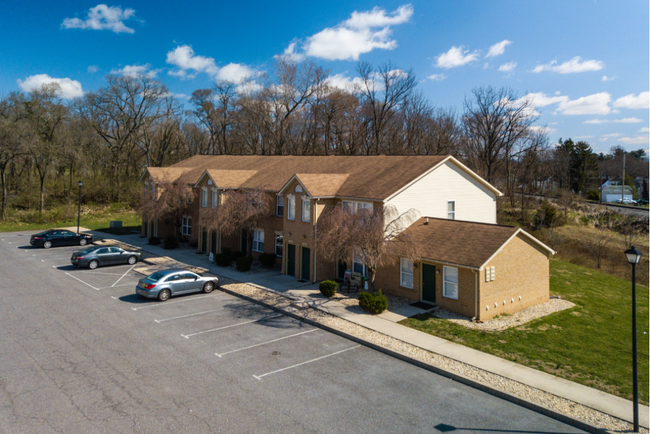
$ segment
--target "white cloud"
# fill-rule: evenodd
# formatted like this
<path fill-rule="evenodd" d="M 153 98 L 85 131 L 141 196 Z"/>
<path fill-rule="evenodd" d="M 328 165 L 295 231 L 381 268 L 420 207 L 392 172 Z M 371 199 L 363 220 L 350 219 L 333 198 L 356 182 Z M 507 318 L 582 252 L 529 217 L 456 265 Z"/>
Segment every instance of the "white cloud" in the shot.
<path fill-rule="evenodd" d="M 295 62 L 299 62 L 303 60 L 305 56 L 305 55 L 296 51 L 297 46 L 297 42 L 292 42 L 284 51 L 282 56 L 287 58 Z M 279 56 L 274 56 L 277 57 Z"/>
<path fill-rule="evenodd" d="M 618 139 L 619 142 L 627 144 L 632 144 L 636 145 L 641 144 L 648 144 L 649 141 L 648 136 L 639 136 L 637 137 L 623 137 Z"/>
<path fill-rule="evenodd" d="M 595 114 L 606 115 L 610 113 L 611 109 L 609 105 L 611 101 L 611 97 L 609 93 L 603 92 L 572 100 L 567 100 L 560 103 L 557 110 L 562 114 L 567 115 L 578 115 Z"/>
<path fill-rule="evenodd" d="M 444 74 L 434 74 L 427 77 L 427 78 L 434 81 L 441 81 L 447 78 Z"/>
<path fill-rule="evenodd" d="M 557 131 L 557 130 L 552 128 L 539 126 L 532 126 L 528 128 L 535 133 L 542 133 L 549 134 Z"/>
<path fill-rule="evenodd" d="M 469 50 L 465 50 L 463 46 L 455 47 L 457 46 L 453 46 L 448 52 L 440 54 L 437 58 L 437 61 L 435 66 L 443 68 L 448 69 L 464 65 L 477 60 L 478 56 L 478 52 L 469 53 Z"/>
<path fill-rule="evenodd" d="M 115 69 L 111 70 L 111 74 L 117 74 L 130 77 L 135 77 L 145 75 L 150 78 L 154 78 L 161 70 L 150 70 L 151 65 L 147 63 L 148 64 L 142 65 L 127 65 L 120 69 Z"/>
<path fill-rule="evenodd" d="M 646 127 L 639 129 L 638 132 L 641 133 L 646 133 L 650 132 L 650 128 Z"/>
<path fill-rule="evenodd" d="M 583 123 L 588 124 L 598 124 L 607 123 L 610 121 L 606 120 L 596 119 L 591 119 L 593 120 L 588 120 L 583 122 Z"/>
<path fill-rule="evenodd" d="M 643 120 L 638 118 L 633 117 L 631 118 L 625 118 L 621 119 L 609 120 L 594 119 L 583 122 L 583 123 L 590 124 L 598 124 L 611 122 L 616 123 L 638 123 L 643 122 Z"/>
<path fill-rule="evenodd" d="M 612 81 L 616 78 L 614 77 L 609 77 L 606 75 L 601 78 L 601 81 Z"/>
<path fill-rule="evenodd" d="M 514 62 L 509 62 L 500 66 L 497 71 L 510 72 L 516 68 L 517 64 L 517 62 L 512 61 Z"/>
<path fill-rule="evenodd" d="M 134 17 L 135 10 L 128 8 L 123 10 L 118 6 L 108 6 L 104 4 L 100 4 L 95 7 L 89 9 L 85 20 L 77 18 L 65 18 L 60 26 L 67 29 L 73 28 L 101 30 L 107 29 L 117 33 L 134 33 L 133 29 L 126 26 L 123 22 Z"/>
<path fill-rule="evenodd" d="M 491 46 L 488 52 L 485 57 L 487 58 L 489 57 L 493 57 L 498 56 L 503 54 L 506 46 L 512 44 L 512 42 L 508 40 L 504 40 Z"/>
<path fill-rule="evenodd" d="M 223 80 L 237 83 L 241 83 L 246 79 L 255 75 L 256 73 L 254 70 L 245 65 L 236 63 L 231 63 L 219 69 L 218 73 L 216 75 L 216 80 Z"/>
<path fill-rule="evenodd" d="M 78 81 L 67 78 L 53 78 L 46 74 L 36 74 L 28 77 L 24 80 L 17 79 L 18 86 L 24 91 L 29 92 L 40 89 L 45 84 L 55 83 L 59 85 L 60 89 L 58 95 L 62 98 L 69 99 L 83 96 L 82 84 Z"/>
<path fill-rule="evenodd" d="M 613 133 L 609 134 L 606 134 L 601 137 L 606 137 L 610 138 L 622 136 L 624 134 L 618 133 Z"/>
<path fill-rule="evenodd" d="M 549 62 L 551 63 L 536 66 L 531 72 L 538 73 L 545 71 L 549 71 L 556 72 L 561 74 L 576 73 L 588 71 L 597 71 L 603 69 L 603 64 L 601 61 L 591 60 L 582 61 L 581 56 L 577 56 L 570 60 L 558 65 L 556 60 Z"/>
<path fill-rule="evenodd" d="M 98 72 L 99 68 L 95 65 L 91 65 L 87 68 L 87 72 L 92 74 Z"/>
<path fill-rule="evenodd" d="M 609 140 L 607 137 L 602 137 L 604 138 L 600 138 L 599 141 L 601 142 L 605 142 Z"/>
<path fill-rule="evenodd" d="M 332 60 L 358 60 L 360 55 L 376 49 L 386 49 L 391 50 L 397 47 L 397 42 L 391 38 L 391 26 L 397 25 L 407 22 L 413 14 L 413 7 L 409 4 L 401 6 L 391 13 L 387 14 L 385 10 L 377 7 L 365 12 L 353 12 L 349 19 L 334 27 L 328 28 L 307 38 L 305 45 L 305 51 L 308 56 Z"/>
<path fill-rule="evenodd" d="M 191 46 L 183 45 L 167 53 L 166 63 L 177 66 L 181 69 L 174 71 L 170 71 L 169 74 L 185 78 L 193 77 L 193 75 L 188 75 L 186 72 L 190 70 L 198 72 L 204 72 L 212 76 L 216 75 L 219 70 L 213 58 L 196 55 Z"/>
<path fill-rule="evenodd" d="M 623 97 L 619 98 L 614 102 L 613 107 L 619 107 L 633 109 L 648 109 L 650 101 L 650 92 L 646 91 L 647 92 L 641 92 L 638 96 L 634 96 L 634 94 L 630 94 Z"/>

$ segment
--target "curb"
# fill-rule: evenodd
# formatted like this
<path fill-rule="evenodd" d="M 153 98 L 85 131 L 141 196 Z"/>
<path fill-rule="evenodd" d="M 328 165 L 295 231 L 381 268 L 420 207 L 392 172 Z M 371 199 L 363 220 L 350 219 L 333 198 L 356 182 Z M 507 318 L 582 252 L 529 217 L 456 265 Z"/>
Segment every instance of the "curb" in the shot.
<path fill-rule="evenodd" d="M 381 346 L 312 320 L 261 301 L 219 286 L 218 290 L 268 308 L 347 339 L 408 363 L 479 390 L 547 416 L 572 426 L 594 434 L 607 434 L 607 430 L 590 425 L 585 422 L 570 417 L 532 402 L 480 383 L 457 374 L 429 364 Z M 258 288 L 264 288 L 257 285 L 252 285 Z M 319 309 L 313 308 L 321 312 L 326 313 Z"/>

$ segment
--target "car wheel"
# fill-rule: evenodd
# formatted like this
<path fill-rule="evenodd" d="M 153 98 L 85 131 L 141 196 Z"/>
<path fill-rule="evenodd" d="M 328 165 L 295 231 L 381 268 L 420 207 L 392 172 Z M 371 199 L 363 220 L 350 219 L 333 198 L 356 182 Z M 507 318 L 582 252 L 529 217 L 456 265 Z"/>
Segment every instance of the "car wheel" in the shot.
<path fill-rule="evenodd" d="M 207 293 L 211 293 L 214 289 L 214 283 L 210 282 L 207 282 L 203 287 L 203 292 Z"/>
<path fill-rule="evenodd" d="M 171 295 L 170 291 L 166 289 L 163 290 L 158 293 L 158 300 L 163 302 L 169 299 Z"/>
<path fill-rule="evenodd" d="M 98 261 L 94 260 L 93 260 L 89 262 L 88 267 L 91 269 L 95 269 L 97 268 L 99 264 Z"/>
<path fill-rule="evenodd" d="M 137 258 L 134 256 L 130 256 L 128 259 L 128 263 L 129 265 L 133 265 L 137 263 Z"/>
<path fill-rule="evenodd" d="M 43 245 L 43 246 L 45 249 L 49 249 L 52 245 L 51 241 L 45 241 Z"/>
<path fill-rule="evenodd" d="M 83 238 L 81 240 L 80 238 L 79 245 L 81 246 L 85 246 L 87 243 L 87 239 Z"/>

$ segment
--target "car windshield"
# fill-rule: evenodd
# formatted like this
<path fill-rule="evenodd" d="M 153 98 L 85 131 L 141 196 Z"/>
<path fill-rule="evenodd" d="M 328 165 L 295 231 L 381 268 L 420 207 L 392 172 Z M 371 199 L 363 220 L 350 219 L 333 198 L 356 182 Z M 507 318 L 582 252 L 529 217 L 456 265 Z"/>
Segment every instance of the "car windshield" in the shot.
<path fill-rule="evenodd" d="M 167 275 L 161 272 L 156 272 L 146 277 L 148 278 L 145 279 L 152 281 L 153 282 L 157 282 L 166 276 Z"/>

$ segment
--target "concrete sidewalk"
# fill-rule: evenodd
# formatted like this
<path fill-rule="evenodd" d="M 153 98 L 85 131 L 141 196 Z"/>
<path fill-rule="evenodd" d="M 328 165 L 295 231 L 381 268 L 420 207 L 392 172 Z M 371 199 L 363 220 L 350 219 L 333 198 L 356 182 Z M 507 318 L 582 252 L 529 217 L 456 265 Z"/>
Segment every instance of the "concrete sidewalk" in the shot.
<path fill-rule="evenodd" d="M 401 320 L 423 311 L 411 306 L 404 306 L 394 311 L 375 316 L 366 313 L 357 307 L 348 307 L 336 301 L 322 297 L 316 284 L 307 283 L 302 285 L 294 277 L 282 275 L 275 271 L 252 273 L 242 273 L 230 268 L 216 266 L 208 261 L 208 256 L 191 250 L 165 250 L 160 247 L 147 245 L 147 240 L 136 235 L 116 236 L 94 232 L 97 237 L 112 238 L 139 248 L 154 255 L 165 256 L 190 266 L 200 268 L 217 275 L 243 283 L 250 283 L 263 288 L 286 294 L 315 308 L 351 322 L 429 351 L 547 392 L 630 422 L 633 418 L 633 405 L 631 401 L 518 364 L 397 324 Z M 646 406 L 639 406 L 640 425 L 648 429 L 650 409 Z"/>

